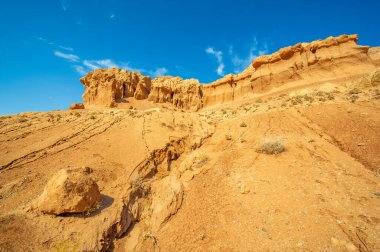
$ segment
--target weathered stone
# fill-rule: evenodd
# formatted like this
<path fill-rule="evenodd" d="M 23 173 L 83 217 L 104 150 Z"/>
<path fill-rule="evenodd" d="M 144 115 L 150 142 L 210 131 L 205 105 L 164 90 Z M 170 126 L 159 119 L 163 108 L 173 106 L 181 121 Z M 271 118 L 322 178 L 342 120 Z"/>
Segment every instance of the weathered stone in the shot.
<path fill-rule="evenodd" d="M 38 208 L 41 212 L 45 213 L 58 215 L 68 213 L 81 213 L 90 211 L 95 204 L 101 200 L 101 197 L 98 186 L 94 180 L 89 177 L 87 168 L 80 168 L 78 169 L 62 169 L 49 180 L 42 194 L 38 200 Z"/>

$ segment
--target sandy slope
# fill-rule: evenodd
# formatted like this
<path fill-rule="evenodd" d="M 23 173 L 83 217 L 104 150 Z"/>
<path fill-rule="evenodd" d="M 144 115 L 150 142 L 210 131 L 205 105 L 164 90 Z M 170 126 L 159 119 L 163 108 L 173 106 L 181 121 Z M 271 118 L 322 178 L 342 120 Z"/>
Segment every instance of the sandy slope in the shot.
<path fill-rule="evenodd" d="M 112 249 L 118 251 L 305 251 L 380 251 L 380 235 L 379 162 L 380 102 L 376 89 L 362 90 L 357 101 L 352 103 L 348 90 L 338 87 L 327 93 L 311 93 L 307 96 L 294 94 L 276 94 L 264 96 L 263 101 L 251 98 L 244 101 L 210 107 L 199 112 L 184 112 L 163 108 L 157 110 L 135 111 L 124 109 L 89 111 L 55 111 L 47 113 L 28 113 L 0 118 L 0 251 L 75 251 Z M 87 166 L 94 170 L 92 176 L 99 184 L 103 199 L 102 207 L 89 215 L 52 216 L 41 214 L 35 206 L 35 202 L 49 178 L 60 168 Z M 255 152 L 266 137 L 280 137 L 286 145 L 286 151 L 276 156 Z M 247 127 L 241 127 L 243 121 Z"/>

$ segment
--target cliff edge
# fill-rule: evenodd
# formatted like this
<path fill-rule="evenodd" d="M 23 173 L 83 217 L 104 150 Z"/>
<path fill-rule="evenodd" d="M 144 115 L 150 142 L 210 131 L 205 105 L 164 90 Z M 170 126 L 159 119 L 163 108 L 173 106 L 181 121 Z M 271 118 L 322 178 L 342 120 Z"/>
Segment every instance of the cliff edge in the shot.
<path fill-rule="evenodd" d="M 324 82 L 339 82 L 352 80 L 372 71 L 380 65 L 380 48 L 357 45 L 358 35 L 354 35 L 343 35 L 336 37 L 329 37 L 323 40 L 317 40 L 310 43 L 301 43 L 283 48 L 273 54 L 257 57 L 247 69 L 237 75 L 229 74 L 209 84 L 202 84 L 196 79 L 189 79 L 185 80 L 180 77 L 165 76 L 152 79 L 148 76 L 144 76 L 140 73 L 136 73 L 114 68 L 110 69 L 97 69 L 80 79 L 86 89 L 83 98 L 86 108 L 109 107 L 115 107 L 133 97 L 138 100 L 146 99 L 155 103 L 169 103 L 180 109 L 197 110 L 203 107 L 232 101 L 250 95 L 267 92 L 274 88 L 282 86 L 291 87 L 316 84 Z"/>

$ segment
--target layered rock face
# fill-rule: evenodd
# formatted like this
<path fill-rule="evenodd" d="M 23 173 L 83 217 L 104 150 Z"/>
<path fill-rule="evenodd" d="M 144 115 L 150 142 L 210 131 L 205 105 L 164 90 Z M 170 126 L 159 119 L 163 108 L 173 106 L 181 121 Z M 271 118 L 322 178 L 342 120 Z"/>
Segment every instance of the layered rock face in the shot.
<path fill-rule="evenodd" d="M 200 85 L 198 80 L 194 79 L 190 79 L 184 80 L 179 77 L 164 76 L 153 79 L 151 92 L 148 99 L 156 103 L 162 103 L 166 102 L 171 103 L 175 106 L 179 108 L 186 109 L 197 110 L 202 107 L 202 101 L 201 99 L 202 95 Z"/>
<path fill-rule="evenodd" d="M 312 85 L 320 82 L 349 80 L 369 72 L 376 68 L 378 55 L 374 49 L 370 55 L 368 52 L 369 46 L 358 46 L 356 43 L 358 39 L 358 35 L 342 35 L 338 37 L 330 37 L 324 40 L 319 40 L 309 43 L 301 43 L 291 46 L 283 48 L 273 54 L 256 58 L 248 68 L 240 74 L 227 76 L 209 85 L 202 86 L 203 96 L 203 103 L 205 106 L 234 100 L 249 93 L 260 93 L 269 91 L 272 88 L 287 84 L 303 85 L 308 84 Z"/>
<path fill-rule="evenodd" d="M 380 49 L 357 45 L 358 35 L 342 35 L 338 37 L 330 37 L 324 40 L 319 40 L 309 43 L 302 43 L 283 48 L 272 54 L 256 58 L 248 68 L 238 75 L 230 74 L 212 83 L 203 85 L 196 79 L 190 79 L 184 80 L 179 77 L 164 76 L 153 79 L 140 74 L 118 69 L 99 69 L 92 72 L 80 80 L 87 87 L 83 97 L 86 108 L 99 107 L 112 107 L 124 102 L 130 97 L 138 99 L 147 99 L 155 103 L 170 103 L 179 108 L 196 110 L 202 107 L 232 101 L 250 94 L 266 92 L 273 88 L 282 86 L 291 88 L 292 85 L 311 85 L 326 82 L 333 82 L 350 81 L 374 70 L 380 63 Z"/>
<path fill-rule="evenodd" d="M 80 80 L 86 89 L 82 97 L 86 108 L 103 107 L 115 107 L 119 103 L 125 101 L 128 97 L 133 97 L 136 99 L 146 99 L 150 93 L 151 85 L 151 79 L 138 73 L 128 71 L 115 68 L 109 69 L 98 69 L 88 74 Z"/>

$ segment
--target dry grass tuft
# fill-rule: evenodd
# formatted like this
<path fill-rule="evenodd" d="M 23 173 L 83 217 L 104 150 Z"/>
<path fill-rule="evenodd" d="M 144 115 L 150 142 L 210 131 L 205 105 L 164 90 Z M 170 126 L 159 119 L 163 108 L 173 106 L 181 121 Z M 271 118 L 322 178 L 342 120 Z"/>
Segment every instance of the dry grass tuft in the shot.
<path fill-rule="evenodd" d="M 201 167 L 210 160 L 210 157 L 205 153 L 200 154 L 198 157 L 196 157 L 194 161 L 195 161 L 196 165 L 197 168 Z"/>
<path fill-rule="evenodd" d="M 284 152 L 286 149 L 284 142 L 281 138 L 276 137 L 274 138 L 268 138 L 264 139 L 261 146 L 256 149 L 256 152 L 272 155 L 274 154 L 278 154 Z"/>

